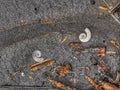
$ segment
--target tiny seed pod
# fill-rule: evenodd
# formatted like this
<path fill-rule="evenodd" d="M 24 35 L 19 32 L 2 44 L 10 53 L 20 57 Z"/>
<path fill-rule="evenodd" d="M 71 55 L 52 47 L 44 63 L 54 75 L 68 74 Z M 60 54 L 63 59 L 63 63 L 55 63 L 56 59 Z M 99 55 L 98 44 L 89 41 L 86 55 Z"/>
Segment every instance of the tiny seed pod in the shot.
<path fill-rule="evenodd" d="M 45 59 L 41 57 L 41 51 L 37 50 L 35 50 L 32 55 L 33 59 L 37 62 L 39 62 Z"/>
<path fill-rule="evenodd" d="M 89 29 L 87 27 L 85 30 L 85 33 L 81 33 L 79 36 L 79 40 L 82 42 L 88 42 L 91 38 L 91 33 Z"/>

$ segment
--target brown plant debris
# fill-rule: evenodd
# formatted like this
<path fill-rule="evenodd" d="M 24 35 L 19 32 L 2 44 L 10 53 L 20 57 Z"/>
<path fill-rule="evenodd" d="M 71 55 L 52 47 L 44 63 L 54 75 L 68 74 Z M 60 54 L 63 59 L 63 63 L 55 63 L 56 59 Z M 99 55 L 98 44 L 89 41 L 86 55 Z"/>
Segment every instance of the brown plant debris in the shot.
<path fill-rule="evenodd" d="M 24 26 L 28 24 L 25 20 L 21 20 L 20 23 L 21 26 Z"/>
<path fill-rule="evenodd" d="M 100 80 L 99 83 L 102 83 L 100 85 L 96 83 L 93 79 L 88 76 L 85 76 L 86 80 L 93 86 L 94 86 L 96 90 L 120 90 L 120 88 L 114 84 L 109 82 L 107 82 Z"/>
<path fill-rule="evenodd" d="M 81 45 L 80 44 L 82 43 L 78 42 L 71 42 L 67 45 L 73 48 L 81 48 Z"/>
<path fill-rule="evenodd" d="M 99 9 L 101 9 L 105 11 L 108 11 L 110 9 L 104 6 L 99 6 Z"/>
<path fill-rule="evenodd" d="M 94 83 L 94 80 L 88 76 L 85 76 L 86 80 L 93 86 L 96 88 L 96 90 L 103 90 L 101 89 L 97 89 L 99 86 L 95 81 Z"/>
<path fill-rule="evenodd" d="M 56 63 L 55 62 L 54 60 L 47 59 L 45 60 L 44 60 L 40 62 L 34 64 L 30 66 L 30 71 L 35 71 L 47 66 L 50 66 Z"/>
<path fill-rule="evenodd" d="M 102 47 L 104 48 L 101 47 L 99 48 L 98 49 L 98 56 L 103 57 L 106 55 L 106 48 Z"/>
<path fill-rule="evenodd" d="M 29 79 L 32 80 L 33 80 L 33 76 L 31 75 L 29 75 Z"/>
<path fill-rule="evenodd" d="M 62 83 L 55 80 L 49 79 L 49 80 L 53 86 L 59 89 L 64 90 L 72 90 L 74 89 L 69 86 L 67 86 Z M 75 88 L 75 90 L 76 90 L 76 89 Z"/>
<path fill-rule="evenodd" d="M 39 22 L 42 24 L 53 24 L 53 19 L 49 18 L 45 18 L 47 19 L 43 19 Z"/>
<path fill-rule="evenodd" d="M 68 36 L 65 36 L 61 42 L 61 44 L 65 42 L 68 38 Z"/>
<path fill-rule="evenodd" d="M 71 69 L 71 66 L 68 64 L 67 64 L 63 66 L 58 66 L 58 70 L 61 78 L 62 77 L 63 77 L 70 73 Z"/>
<path fill-rule="evenodd" d="M 111 39 L 110 42 L 112 45 L 119 49 L 120 48 L 120 44 L 114 39 Z"/>
<path fill-rule="evenodd" d="M 105 61 L 101 61 L 100 60 L 99 65 L 102 69 L 106 71 L 110 70 L 110 68 L 103 62 Z"/>
<path fill-rule="evenodd" d="M 117 86 L 113 84 L 108 82 L 100 81 L 101 84 L 103 89 L 106 90 L 120 90 Z"/>
<path fill-rule="evenodd" d="M 115 83 L 120 83 L 120 72 L 117 72 L 116 79 L 115 78 Z"/>
<path fill-rule="evenodd" d="M 106 48 L 104 47 L 95 47 L 97 48 L 92 48 L 80 49 L 75 51 L 76 54 L 84 53 L 88 53 L 89 52 L 95 54 L 97 54 L 97 56 L 102 57 L 104 57 L 106 54 Z M 73 45 L 70 46 L 75 47 Z M 83 48 L 83 47 L 82 46 L 82 48 Z"/>
<path fill-rule="evenodd" d="M 91 70 L 92 69 L 88 66 L 85 67 L 85 68 L 87 72 L 90 72 Z"/>

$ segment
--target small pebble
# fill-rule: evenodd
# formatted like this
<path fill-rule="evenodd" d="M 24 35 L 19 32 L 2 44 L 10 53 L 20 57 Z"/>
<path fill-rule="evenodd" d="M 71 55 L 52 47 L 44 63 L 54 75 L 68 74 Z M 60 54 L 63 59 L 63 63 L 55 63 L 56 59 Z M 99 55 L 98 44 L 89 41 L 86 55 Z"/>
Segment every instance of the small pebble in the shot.
<path fill-rule="evenodd" d="M 23 76 L 25 76 L 24 72 L 21 72 L 21 76 L 25 77 Z"/>

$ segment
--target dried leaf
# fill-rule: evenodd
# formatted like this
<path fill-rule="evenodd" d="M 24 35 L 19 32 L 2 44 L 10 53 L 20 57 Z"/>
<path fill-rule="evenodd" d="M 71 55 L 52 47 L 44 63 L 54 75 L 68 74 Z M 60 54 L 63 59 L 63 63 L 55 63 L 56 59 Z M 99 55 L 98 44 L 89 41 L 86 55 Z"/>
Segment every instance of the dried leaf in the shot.
<path fill-rule="evenodd" d="M 40 69 L 46 66 L 50 66 L 56 63 L 54 62 L 56 61 L 47 59 L 45 60 L 44 60 L 40 62 L 34 64 L 30 66 L 30 69 L 31 71 L 35 71 Z"/>

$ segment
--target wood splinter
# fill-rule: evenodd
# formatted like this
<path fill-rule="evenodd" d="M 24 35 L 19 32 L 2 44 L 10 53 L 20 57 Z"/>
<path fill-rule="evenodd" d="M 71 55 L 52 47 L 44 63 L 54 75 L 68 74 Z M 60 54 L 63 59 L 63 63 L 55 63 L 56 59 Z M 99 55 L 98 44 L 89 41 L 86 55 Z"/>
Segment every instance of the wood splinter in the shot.
<path fill-rule="evenodd" d="M 110 43 L 117 48 L 120 49 L 120 45 L 115 39 L 111 39 L 113 40 L 110 40 Z"/>
<path fill-rule="evenodd" d="M 99 82 L 101 83 L 103 90 L 120 90 L 117 86 L 112 83 L 107 82 L 100 80 Z"/>
<path fill-rule="evenodd" d="M 62 83 L 55 80 L 49 78 L 48 80 L 50 81 L 53 86 L 59 89 L 64 90 L 72 90 L 74 89 L 69 86 L 67 86 Z M 74 90 L 76 90 L 75 87 Z"/>
<path fill-rule="evenodd" d="M 120 87 L 119 87 L 112 83 L 108 82 L 106 82 L 101 80 L 98 82 L 102 84 L 101 85 L 97 84 L 93 79 L 88 76 L 85 76 L 86 80 L 93 86 L 94 86 L 96 90 L 120 90 Z"/>
<path fill-rule="evenodd" d="M 44 60 L 40 62 L 36 63 L 32 65 L 31 65 L 29 69 L 31 70 L 29 71 L 35 71 L 47 66 L 50 66 L 56 63 L 55 62 L 54 60 L 47 59 L 45 60 Z"/>
<path fill-rule="evenodd" d="M 96 88 L 96 90 L 103 90 L 102 87 L 99 86 L 93 79 L 88 76 L 85 76 L 86 79 L 90 84 Z"/>

